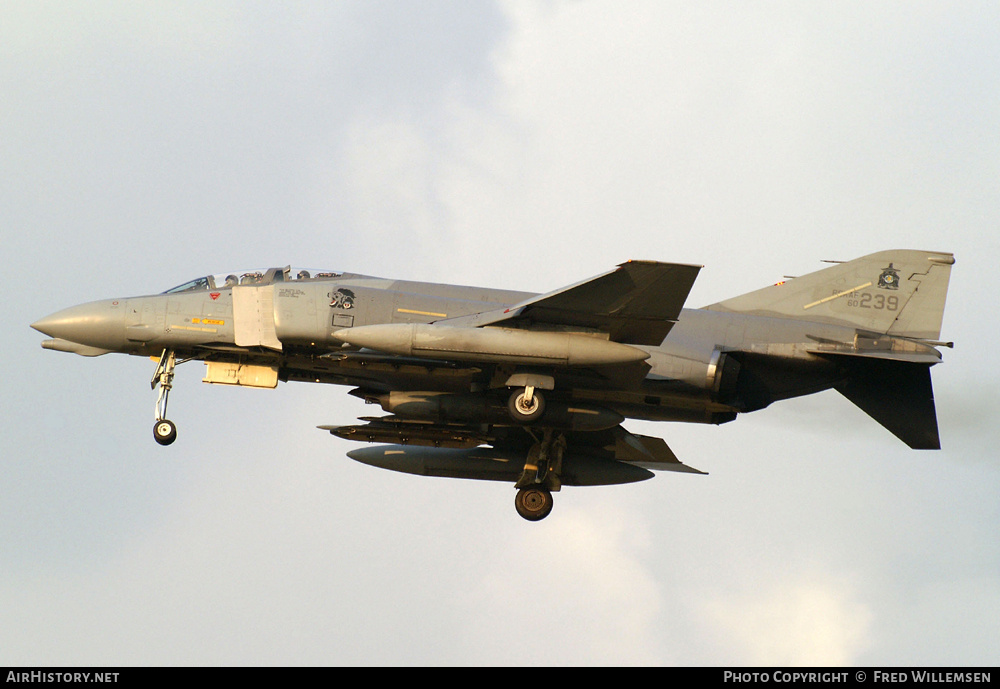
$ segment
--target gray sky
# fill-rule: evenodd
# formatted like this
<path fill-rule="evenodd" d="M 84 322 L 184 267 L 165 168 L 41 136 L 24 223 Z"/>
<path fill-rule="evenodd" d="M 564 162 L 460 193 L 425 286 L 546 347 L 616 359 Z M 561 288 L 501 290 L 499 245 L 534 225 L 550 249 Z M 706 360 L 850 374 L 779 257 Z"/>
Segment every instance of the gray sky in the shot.
<path fill-rule="evenodd" d="M 1000 662 L 1000 478 L 994 280 L 1000 252 L 1000 5 L 994 2 L 627 2 L 50 3 L 0 3 L 0 246 L 8 276 L 0 380 L 0 665 L 284 664 L 724 664 L 993 665 Z M 630 429 L 664 437 L 680 458 L 710 476 L 663 475 L 635 486 L 564 489 L 547 521 L 531 525 L 515 515 L 510 485 L 414 477 L 378 471 L 345 458 L 351 445 L 314 428 L 372 412 L 342 388 L 286 383 L 273 392 L 201 385 L 201 364 L 180 367 L 170 404 L 180 439 L 167 449 L 153 443 L 152 361 L 115 355 L 89 359 L 42 350 L 29 322 L 77 302 L 160 291 L 202 274 L 290 264 L 430 281 L 547 291 L 633 258 L 704 264 L 688 305 L 700 305 L 889 247 L 949 251 L 957 255 L 942 336 L 957 343 L 933 373 L 944 450 L 912 452 L 834 391 L 777 405 L 721 427 L 629 422 Z"/>

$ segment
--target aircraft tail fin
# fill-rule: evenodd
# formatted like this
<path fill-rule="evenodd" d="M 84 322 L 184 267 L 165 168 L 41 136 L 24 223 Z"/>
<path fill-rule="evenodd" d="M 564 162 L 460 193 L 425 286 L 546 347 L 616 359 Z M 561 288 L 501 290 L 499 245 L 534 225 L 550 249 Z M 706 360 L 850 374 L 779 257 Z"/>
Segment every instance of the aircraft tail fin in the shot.
<path fill-rule="evenodd" d="M 949 253 L 908 250 L 892 250 L 872 254 L 711 305 L 706 309 L 784 318 L 791 318 L 849 326 L 866 331 L 923 340 L 939 339 L 953 256 Z"/>
<path fill-rule="evenodd" d="M 880 424 L 913 449 L 940 449 L 940 444 L 929 364 L 849 356 L 836 356 L 839 363 L 845 366 L 847 373 L 847 380 L 835 386 L 838 391 Z"/>

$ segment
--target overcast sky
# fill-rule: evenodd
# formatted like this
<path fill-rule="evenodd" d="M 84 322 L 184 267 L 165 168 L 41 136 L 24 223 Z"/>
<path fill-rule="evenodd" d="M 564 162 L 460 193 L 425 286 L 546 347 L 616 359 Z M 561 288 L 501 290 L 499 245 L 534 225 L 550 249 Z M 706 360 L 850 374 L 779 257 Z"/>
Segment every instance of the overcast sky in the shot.
<path fill-rule="evenodd" d="M 0 4 L 0 248 L 6 270 L 0 388 L 0 665 L 381 664 L 948 665 L 1000 663 L 1000 484 L 996 282 L 1000 240 L 1000 6 L 995 2 L 465 2 L 54 2 L 6 0 Z M 30 323 L 60 308 L 91 300 L 158 292 L 200 275 L 289 264 L 431 281 L 549 292 L 632 258 L 703 264 L 688 306 L 699 306 L 871 252 L 898 247 L 956 253 L 942 338 L 957 343 L 933 372 L 943 451 L 913 452 L 834 391 L 778 404 L 721 427 L 628 422 L 630 430 L 664 437 L 680 458 L 710 476 L 662 475 L 638 485 L 563 489 L 549 518 L 534 525 L 516 516 L 510 484 L 401 476 L 354 463 L 344 453 L 356 446 L 314 428 L 373 413 L 343 388 L 293 383 L 268 391 L 201 385 L 202 364 L 180 366 L 169 408 L 180 438 L 167 449 L 152 441 L 154 362 L 116 355 L 90 359 L 44 350 Z"/>

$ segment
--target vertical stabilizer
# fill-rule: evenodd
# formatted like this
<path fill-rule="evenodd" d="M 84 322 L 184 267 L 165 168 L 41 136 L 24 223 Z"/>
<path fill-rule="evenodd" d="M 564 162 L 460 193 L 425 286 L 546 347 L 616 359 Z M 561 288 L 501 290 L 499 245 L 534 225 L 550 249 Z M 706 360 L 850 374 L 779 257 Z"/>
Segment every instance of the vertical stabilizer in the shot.
<path fill-rule="evenodd" d="M 949 253 L 908 250 L 893 250 L 876 253 L 705 307 L 710 310 L 736 312 L 770 317 L 791 318 L 842 325 L 869 331 L 918 339 L 935 340 L 939 339 L 951 268 L 955 258 Z"/>

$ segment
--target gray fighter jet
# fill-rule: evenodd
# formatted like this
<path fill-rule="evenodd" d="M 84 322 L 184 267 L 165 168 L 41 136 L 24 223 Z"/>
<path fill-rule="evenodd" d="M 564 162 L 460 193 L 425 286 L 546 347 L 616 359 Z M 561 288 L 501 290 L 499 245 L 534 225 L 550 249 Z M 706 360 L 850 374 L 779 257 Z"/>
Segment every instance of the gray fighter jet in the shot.
<path fill-rule="evenodd" d="M 319 427 L 341 438 L 385 444 L 352 451 L 347 456 L 366 464 L 412 474 L 514 482 L 517 512 L 530 521 L 547 517 L 560 486 L 621 484 L 652 478 L 654 469 L 703 474 L 679 461 L 662 439 L 633 434 L 621 425 L 625 418 L 719 424 L 785 399 L 835 388 L 912 449 L 940 448 L 929 368 L 941 360 L 939 337 L 953 256 L 947 253 L 900 250 L 875 253 L 699 309 L 682 309 L 700 266 L 633 260 L 595 277 L 543 295 L 500 290 L 384 279 L 354 274 L 281 268 L 198 278 L 160 294 L 92 302 L 60 311 L 31 325 L 50 337 L 42 347 L 91 357 L 113 352 L 159 358 L 151 385 L 159 387 L 153 434 L 163 446 L 176 440 L 176 427 L 165 417 L 176 364 L 195 359 L 206 363 L 206 383 L 274 388 L 280 380 L 352 385 L 352 394 L 380 407 L 389 415 L 361 418 L 361 424 Z"/>

